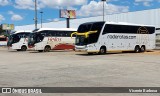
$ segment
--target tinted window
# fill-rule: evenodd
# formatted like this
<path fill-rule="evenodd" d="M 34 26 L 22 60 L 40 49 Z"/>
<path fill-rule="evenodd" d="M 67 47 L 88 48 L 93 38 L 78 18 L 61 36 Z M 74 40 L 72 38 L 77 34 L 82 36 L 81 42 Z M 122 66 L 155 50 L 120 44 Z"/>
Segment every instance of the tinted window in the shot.
<path fill-rule="evenodd" d="M 96 22 L 98 23 L 93 23 L 91 30 L 92 31 L 98 31 L 96 33 L 92 34 L 89 35 L 89 43 L 94 43 L 98 41 L 98 38 L 100 34 L 102 28 L 104 24 L 104 22 Z"/>
<path fill-rule="evenodd" d="M 71 35 L 74 31 L 60 31 L 56 30 L 54 31 L 50 30 L 49 29 L 48 34 L 47 36 L 51 36 L 64 37 L 70 37 Z"/>
<path fill-rule="evenodd" d="M 91 23 L 87 24 L 83 24 L 79 26 L 78 31 L 79 33 L 83 33 L 91 30 L 92 24 L 93 23 L 89 24 Z"/>
<path fill-rule="evenodd" d="M 6 38 L 0 38 L 0 41 L 6 41 L 8 39 Z"/>
<path fill-rule="evenodd" d="M 134 34 L 132 33 L 136 34 L 140 33 L 145 34 L 147 33 L 140 32 L 138 31 L 142 31 L 147 29 L 148 31 L 147 35 L 148 34 L 153 34 L 155 32 L 155 28 L 153 27 L 148 27 L 136 26 L 122 25 L 118 25 L 106 24 L 102 34 L 111 33 L 127 33 Z"/>
<path fill-rule="evenodd" d="M 17 38 L 27 38 L 28 37 L 30 33 L 22 32 L 24 33 L 19 33 L 15 34 L 19 37 Z"/>
<path fill-rule="evenodd" d="M 37 34 L 41 34 L 43 36 L 49 36 L 49 32 L 46 30 L 40 32 Z"/>
<path fill-rule="evenodd" d="M 151 34 L 155 33 L 155 28 L 153 27 L 147 27 L 147 29 L 149 32 L 149 34 Z"/>

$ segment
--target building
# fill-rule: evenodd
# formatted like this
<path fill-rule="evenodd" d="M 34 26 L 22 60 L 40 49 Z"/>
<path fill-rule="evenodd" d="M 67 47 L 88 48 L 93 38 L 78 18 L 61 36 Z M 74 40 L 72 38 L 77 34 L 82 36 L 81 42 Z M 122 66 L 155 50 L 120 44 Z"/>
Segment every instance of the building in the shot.
<path fill-rule="evenodd" d="M 129 12 L 117 14 L 106 15 L 105 18 L 106 21 L 119 22 L 125 22 L 138 24 L 153 25 L 157 28 L 160 28 L 160 22 L 159 18 L 160 14 L 160 8 L 158 9 L 145 10 L 141 11 Z M 103 19 L 103 17 L 101 16 L 96 16 L 98 17 L 93 17 L 77 19 L 71 19 L 70 22 L 70 27 L 73 28 L 78 28 L 78 26 L 82 23 L 87 22 L 98 21 L 102 21 Z M 56 28 L 62 28 L 66 27 L 66 22 L 65 20 L 63 21 L 51 22 L 47 23 L 43 23 L 43 27 Z M 33 30 L 34 28 L 34 24 L 30 24 L 32 25 L 15 26 L 15 30 Z M 42 27 L 41 26 L 41 24 L 38 24 L 38 28 Z"/>

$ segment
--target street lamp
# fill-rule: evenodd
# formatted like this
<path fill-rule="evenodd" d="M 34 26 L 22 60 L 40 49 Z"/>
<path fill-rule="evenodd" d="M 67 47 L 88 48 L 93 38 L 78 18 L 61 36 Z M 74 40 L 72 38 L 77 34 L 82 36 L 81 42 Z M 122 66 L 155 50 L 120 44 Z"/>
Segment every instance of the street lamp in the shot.
<path fill-rule="evenodd" d="M 42 22 L 43 18 L 42 15 L 43 17 L 43 11 L 39 12 L 41 13 L 41 27 L 42 29 L 42 25 L 43 21 Z"/>
<path fill-rule="evenodd" d="M 104 9 L 105 5 L 104 7 L 104 2 L 106 2 L 106 0 L 101 0 L 103 3 L 103 22 L 104 20 L 105 11 L 104 13 L 105 10 Z"/>

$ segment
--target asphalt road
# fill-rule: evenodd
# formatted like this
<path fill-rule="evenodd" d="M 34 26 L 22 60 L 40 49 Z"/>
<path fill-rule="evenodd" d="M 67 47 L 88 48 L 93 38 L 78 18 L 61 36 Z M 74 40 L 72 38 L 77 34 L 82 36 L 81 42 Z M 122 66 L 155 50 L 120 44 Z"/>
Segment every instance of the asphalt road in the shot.
<path fill-rule="evenodd" d="M 23 52 L 19 52 L 11 50 L 9 51 L 5 48 L 0 48 L 0 87 L 160 87 L 160 51 L 158 50 L 152 52 L 138 53 L 134 53 L 130 52 L 124 53 L 119 52 L 115 53 L 109 53 L 105 55 L 87 55 L 84 53 L 69 51 L 54 51 L 46 53 L 40 53 L 33 51 Z M 116 93 L 116 94 L 112 93 L 104 94 L 100 93 L 92 94 L 65 94 L 59 93 L 61 94 L 0 94 L 0 96 L 30 96 L 28 95 L 37 96 L 43 96 L 41 95 L 50 96 L 83 96 L 81 95 L 90 96 L 160 96 L 160 94 L 139 94 L 133 93 L 135 94 L 120 94 Z"/>

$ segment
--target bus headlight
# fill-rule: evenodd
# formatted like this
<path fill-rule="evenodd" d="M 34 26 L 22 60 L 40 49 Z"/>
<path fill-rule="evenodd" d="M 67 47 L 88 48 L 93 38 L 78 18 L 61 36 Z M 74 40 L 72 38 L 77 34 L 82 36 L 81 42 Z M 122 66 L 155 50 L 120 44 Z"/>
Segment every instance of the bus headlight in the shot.
<path fill-rule="evenodd" d="M 87 47 L 94 47 L 91 45 L 87 45 Z"/>

